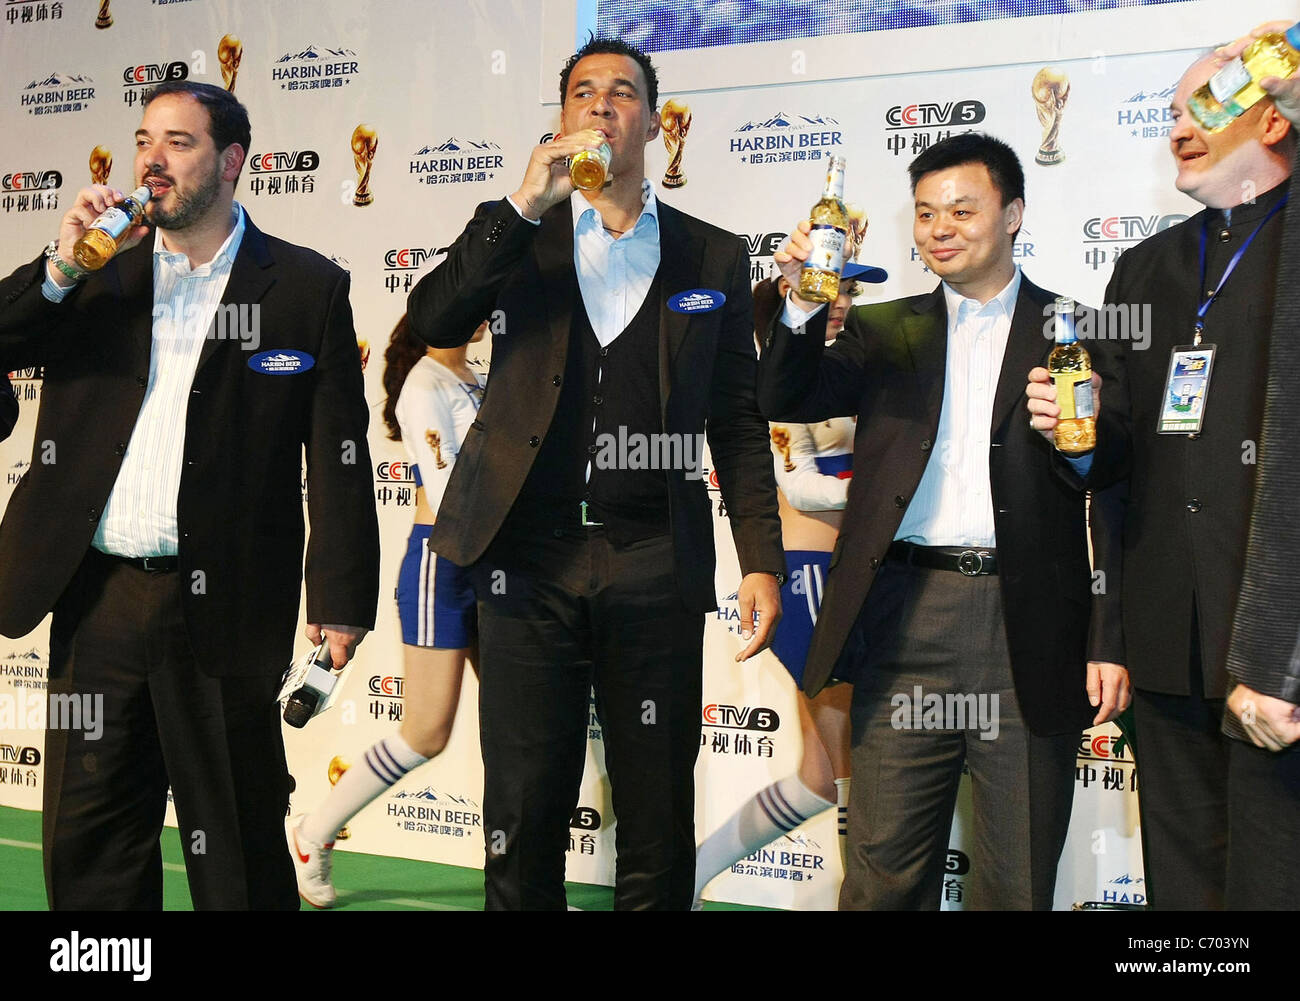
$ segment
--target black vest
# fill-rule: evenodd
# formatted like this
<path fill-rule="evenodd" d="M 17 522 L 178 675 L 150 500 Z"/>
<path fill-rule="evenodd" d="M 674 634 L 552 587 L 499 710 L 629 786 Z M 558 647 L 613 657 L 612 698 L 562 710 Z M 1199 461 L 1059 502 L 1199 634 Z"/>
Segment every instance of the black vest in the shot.
<path fill-rule="evenodd" d="M 670 532 L 667 472 L 660 467 L 662 428 L 659 394 L 659 307 L 661 284 L 657 271 L 645 299 L 629 324 L 606 348 L 599 344 L 579 294 L 573 314 L 562 388 L 551 423 L 510 517 L 566 525 L 578 523 L 583 500 L 588 503 L 588 519 L 603 523 L 611 540 L 621 544 Z"/>

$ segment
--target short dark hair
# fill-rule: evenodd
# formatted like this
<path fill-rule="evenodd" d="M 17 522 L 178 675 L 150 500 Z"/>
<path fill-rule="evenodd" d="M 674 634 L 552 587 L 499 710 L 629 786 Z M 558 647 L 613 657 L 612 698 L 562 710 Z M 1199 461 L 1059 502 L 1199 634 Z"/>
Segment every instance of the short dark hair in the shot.
<path fill-rule="evenodd" d="M 605 54 L 621 55 L 630 58 L 641 67 L 646 84 L 648 105 L 652 111 L 657 110 L 658 86 L 657 73 L 648 55 L 638 48 L 620 39 L 592 37 L 568 60 L 560 73 L 560 96 L 562 108 L 566 100 L 569 78 L 574 67 L 580 60 L 590 55 Z"/>
<path fill-rule="evenodd" d="M 233 95 L 222 87 L 190 80 L 170 80 L 159 85 L 146 94 L 143 101 L 144 107 L 158 97 L 176 94 L 190 95 L 208 110 L 210 120 L 209 132 L 218 151 L 224 150 L 232 144 L 239 144 L 247 157 L 251 143 L 251 128 L 247 110 Z"/>
<path fill-rule="evenodd" d="M 993 183 L 1000 193 L 1003 208 L 1018 198 L 1023 201 L 1025 196 L 1025 182 L 1023 168 L 1015 151 L 1006 143 L 985 133 L 972 132 L 955 135 L 932 145 L 915 158 L 908 167 L 913 195 L 921 178 L 930 173 L 971 163 L 980 163 L 986 167 Z"/>

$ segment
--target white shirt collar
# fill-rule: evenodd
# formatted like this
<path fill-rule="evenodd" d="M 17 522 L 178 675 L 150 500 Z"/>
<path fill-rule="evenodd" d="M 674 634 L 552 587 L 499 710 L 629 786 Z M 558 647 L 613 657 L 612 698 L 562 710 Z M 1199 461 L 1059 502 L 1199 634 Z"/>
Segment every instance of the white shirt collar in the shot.
<path fill-rule="evenodd" d="M 571 195 L 572 216 L 575 235 L 579 234 L 580 226 L 585 229 L 593 227 L 604 232 L 603 221 L 598 212 L 587 200 L 581 191 L 575 190 Z M 642 187 L 642 195 L 643 209 L 632 229 L 633 233 L 642 226 L 643 221 L 648 217 L 658 226 L 657 203 L 652 184 L 648 178 L 643 178 Z"/>
<path fill-rule="evenodd" d="M 947 282 L 942 283 L 949 318 L 952 323 L 956 322 L 964 305 L 969 303 L 966 309 L 974 313 L 991 308 L 1000 308 L 1009 320 L 1014 314 L 1015 304 L 1018 297 L 1021 279 L 1021 270 L 1017 264 L 1012 278 L 1002 290 L 985 304 L 981 304 L 975 299 L 965 297 L 949 286 Z"/>
<path fill-rule="evenodd" d="M 205 268 L 209 269 L 233 262 L 233 258 L 237 254 L 245 229 L 246 214 L 239 202 L 235 201 L 232 204 L 232 220 L 234 224 L 232 230 L 211 261 L 192 269 L 194 274 Z M 161 232 L 155 228 L 154 257 L 174 266 L 180 266 L 181 270 L 190 270 L 187 257 L 182 253 L 169 251 L 163 243 Z"/>

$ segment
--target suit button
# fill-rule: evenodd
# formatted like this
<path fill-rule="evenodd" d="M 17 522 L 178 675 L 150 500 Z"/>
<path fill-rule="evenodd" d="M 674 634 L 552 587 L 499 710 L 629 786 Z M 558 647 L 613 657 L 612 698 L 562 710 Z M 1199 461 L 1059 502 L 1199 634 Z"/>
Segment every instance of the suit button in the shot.
<path fill-rule="evenodd" d="M 932 446 L 931 440 L 927 439 L 921 442 L 920 447 L 922 451 L 929 451 Z"/>
<path fill-rule="evenodd" d="M 123 456 L 126 451 L 126 445 L 120 442 L 115 445 L 114 450 L 115 455 L 119 456 Z"/>
<path fill-rule="evenodd" d="M 896 507 L 901 508 L 905 507 L 906 503 L 905 498 L 900 495 L 894 497 L 894 503 Z"/>
<path fill-rule="evenodd" d="M 97 517 L 97 510 L 94 506 L 87 509 L 87 516 L 89 521 L 95 521 Z"/>
<path fill-rule="evenodd" d="M 599 406 L 603 404 L 603 397 L 598 394 L 593 397 L 593 405 Z"/>
<path fill-rule="evenodd" d="M 609 352 L 609 347 L 602 347 L 599 352 L 600 357 L 604 357 L 608 356 Z"/>
<path fill-rule="evenodd" d="M 557 387 L 561 385 L 562 381 L 561 376 L 557 374 L 552 377 L 552 384 Z"/>
<path fill-rule="evenodd" d="M 869 562 L 872 569 L 879 568 L 880 562 L 878 558 L 872 557 Z"/>
<path fill-rule="evenodd" d="M 595 444 L 589 444 L 587 450 L 589 454 L 596 454 L 598 450 L 598 446 Z"/>
<path fill-rule="evenodd" d="M 1225 228 L 1219 232 L 1218 237 L 1219 242 L 1224 243 L 1228 242 L 1231 238 L 1231 234 L 1229 229 Z"/>
<path fill-rule="evenodd" d="M 531 436 L 528 441 L 529 446 L 535 448 L 539 446 L 540 440 L 538 436 Z"/>
<path fill-rule="evenodd" d="M 147 386 L 147 378 L 144 376 L 137 376 L 135 380 L 138 386 L 143 387 Z"/>
<path fill-rule="evenodd" d="M 1191 498 L 1186 505 L 1186 509 L 1191 513 L 1198 513 L 1201 509 L 1201 502 L 1196 498 Z"/>
<path fill-rule="evenodd" d="M 557 528 L 552 530 L 552 534 L 554 538 L 559 539 L 563 537 L 563 530 Z"/>

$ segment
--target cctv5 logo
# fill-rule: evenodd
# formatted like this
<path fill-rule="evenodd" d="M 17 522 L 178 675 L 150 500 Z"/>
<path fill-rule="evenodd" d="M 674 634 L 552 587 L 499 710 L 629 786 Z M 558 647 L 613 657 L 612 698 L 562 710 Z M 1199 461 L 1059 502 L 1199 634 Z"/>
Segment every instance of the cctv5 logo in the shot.
<path fill-rule="evenodd" d="M 182 61 L 174 61 L 166 64 L 142 64 L 126 68 L 123 72 L 123 79 L 125 84 L 159 83 L 165 81 L 186 79 L 188 75 L 188 65 Z"/>
<path fill-rule="evenodd" d="M 1080 737 L 1079 752 L 1080 756 L 1103 759 L 1127 760 L 1128 755 L 1124 748 L 1115 749 L 1118 738 L 1104 734 L 1095 735 L 1090 737 L 1086 733 Z"/>
<path fill-rule="evenodd" d="M 958 102 L 913 104 L 905 106 L 894 106 L 885 113 L 886 121 L 891 128 L 900 129 L 930 127 L 949 125 L 970 125 L 983 121 L 986 114 L 985 106 L 981 102 L 973 100 L 963 100 Z"/>
<path fill-rule="evenodd" d="M 39 765 L 41 761 L 41 753 L 37 748 L 30 746 L 17 746 L 5 744 L 0 744 L 0 763 L 7 763 L 33 767 Z"/>
<path fill-rule="evenodd" d="M 257 173 L 268 172 L 310 171 L 319 168 L 320 158 L 318 152 L 307 150 L 305 151 L 280 151 L 257 154 L 250 158 L 250 170 Z"/>
<path fill-rule="evenodd" d="M 399 698 L 403 696 L 404 680 L 402 676 L 373 676 L 369 679 L 368 688 L 372 694 Z"/>
<path fill-rule="evenodd" d="M 1093 217 L 1082 224 L 1085 237 L 1091 240 L 1103 240 L 1130 241 L 1143 239 L 1155 233 L 1163 231 L 1186 220 L 1188 216 L 1180 214 L 1170 214 L 1161 216 L 1137 216 Z"/>
<path fill-rule="evenodd" d="M 703 707 L 702 716 L 704 725 L 721 728 L 741 729 L 768 732 L 775 731 L 780 725 L 779 715 L 772 709 L 764 707 L 740 707 L 732 705 L 711 704 Z"/>
<path fill-rule="evenodd" d="M 19 191 L 37 189 L 58 189 L 62 184 L 61 173 L 56 170 L 46 170 L 39 172 L 16 172 L 3 175 L 0 179 L 0 188 L 7 191 Z"/>
<path fill-rule="evenodd" d="M 381 461 L 376 466 L 376 479 L 383 481 L 405 482 L 412 480 L 409 461 Z"/>
<path fill-rule="evenodd" d="M 387 269 L 398 269 L 411 270 L 418 269 L 425 262 L 435 257 L 446 254 L 448 248 L 418 248 L 391 249 L 385 253 L 384 261 Z"/>
<path fill-rule="evenodd" d="M 570 824 L 571 828 L 582 830 L 598 830 L 601 826 L 602 819 L 600 813 L 594 808 L 579 806 L 573 813 Z"/>

